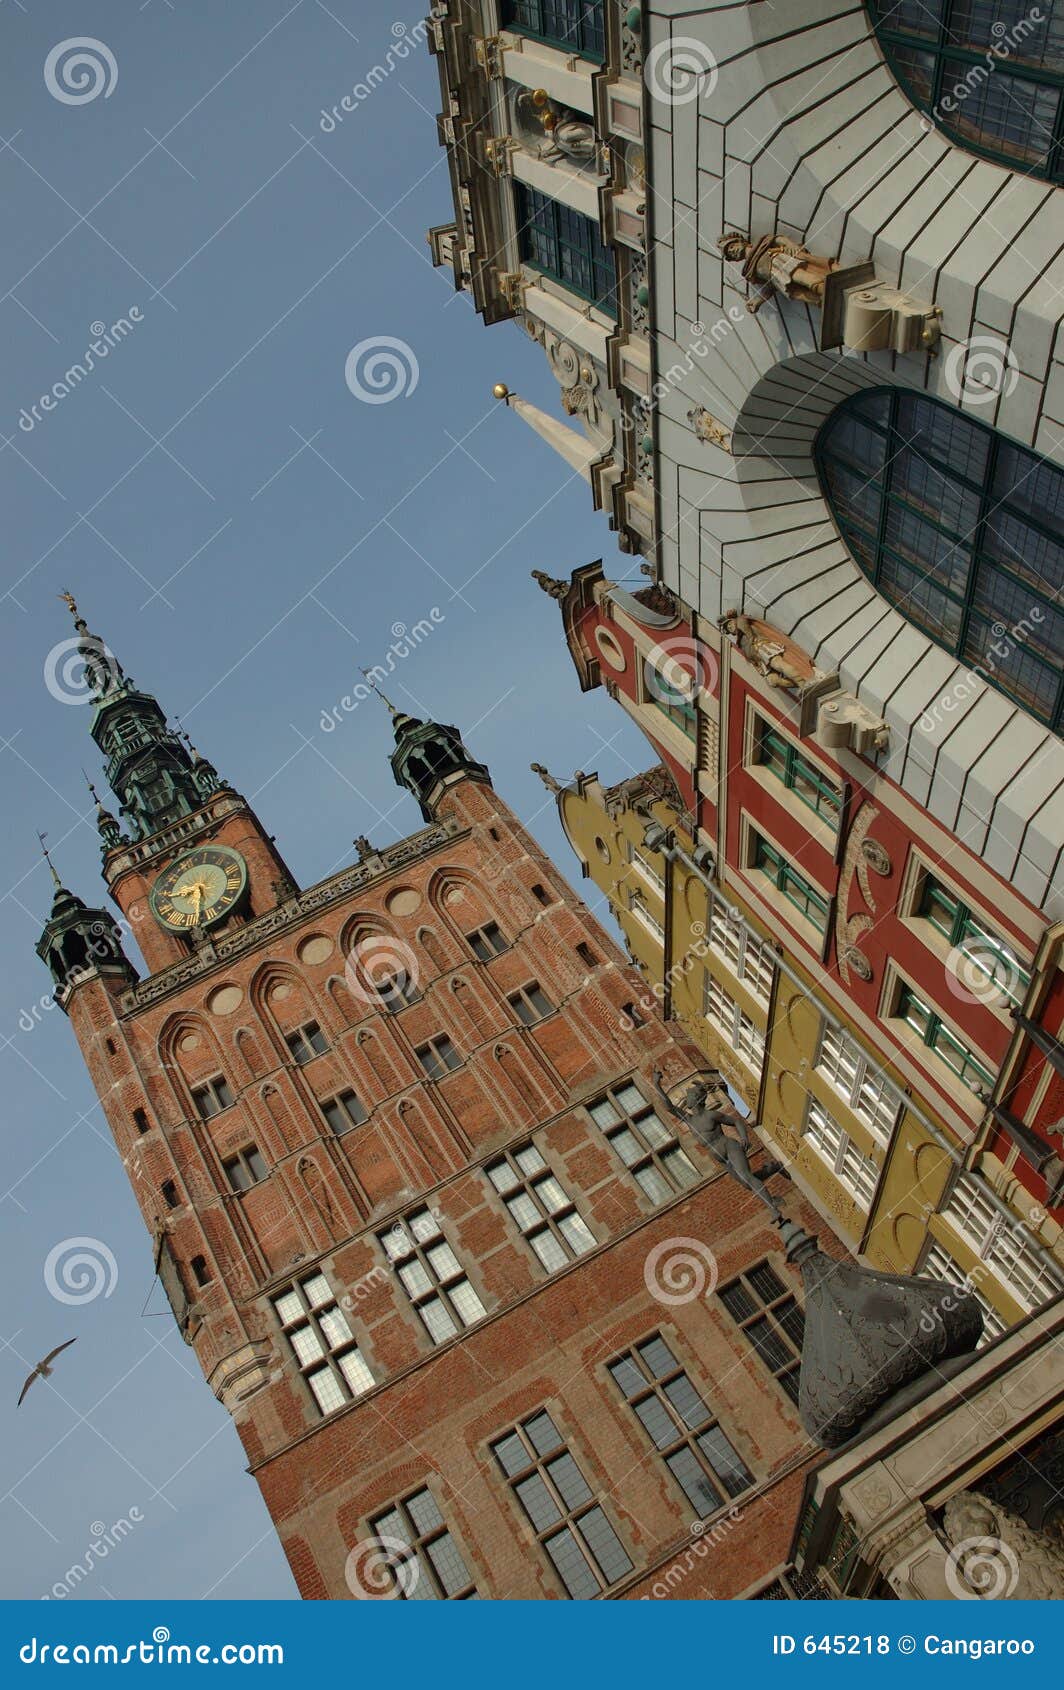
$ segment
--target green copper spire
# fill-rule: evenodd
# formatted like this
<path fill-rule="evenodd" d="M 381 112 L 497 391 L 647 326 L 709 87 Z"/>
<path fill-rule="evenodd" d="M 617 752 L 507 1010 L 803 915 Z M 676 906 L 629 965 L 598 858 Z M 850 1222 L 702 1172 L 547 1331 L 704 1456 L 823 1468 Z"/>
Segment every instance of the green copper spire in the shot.
<path fill-rule="evenodd" d="M 105 760 L 105 778 L 119 801 L 119 812 L 133 841 L 145 839 L 201 808 L 210 796 L 224 785 L 212 765 L 197 755 L 169 725 L 155 697 L 139 690 L 101 639 L 90 632 L 71 595 L 63 593 L 80 638 L 79 649 L 93 701 L 90 731 Z M 120 825 L 102 807 L 98 822 L 106 851 L 122 841 Z"/>
<path fill-rule="evenodd" d="M 391 713 L 396 745 L 390 761 L 396 783 L 410 791 L 418 801 L 425 822 L 436 820 L 436 807 L 446 788 L 466 777 L 491 786 L 490 774 L 486 766 L 476 762 L 464 744 L 456 727 L 418 719 L 398 710 L 385 700 Z"/>

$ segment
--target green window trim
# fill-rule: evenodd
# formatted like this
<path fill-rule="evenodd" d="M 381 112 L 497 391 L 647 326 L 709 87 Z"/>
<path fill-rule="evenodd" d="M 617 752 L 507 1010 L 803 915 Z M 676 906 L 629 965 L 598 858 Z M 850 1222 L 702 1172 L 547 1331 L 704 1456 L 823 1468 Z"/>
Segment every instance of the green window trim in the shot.
<path fill-rule="evenodd" d="M 814 444 L 814 461 L 828 505 L 856 563 L 889 603 L 973 674 L 1058 732 L 1064 730 L 1064 543 L 1064 471 L 946 403 L 901 387 L 877 387 L 849 397 L 828 416 Z M 936 723 L 937 699 L 929 705 L 924 719 Z"/>
<path fill-rule="evenodd" d="M 1042 0 L 1040 21 L 1033 21 L 1027 0 L 997 0 L 993 6 L 975 6 L 965 0 L 866 0 L 871 22 L 895 77 L 915 106 L 929 114 L 940 131 L 964 149 L 1026 174 L 1059 183 L 1064 180 L 1064 64 L 1054 38 L 1054 0 Z"/>
<path fill-rule="evenodd" d="M 830 901 L 816 890 L 790 863 L 787 859 L 761 836 L 754 834 L 753 867 L 770 879 L 774 887 L 808 921 L 821 933 L 825 933 Z"/>
<path fill-rule="evenodd" d="M 962 952 L 970 963 L 1013 1004 L 1021 1005 L 1031 981 L 1031 975 L 1001 938 L 971 913 L 971 909 L 942 882 L 929 872 L 924 878 L 916 914 L 928 921 L 954 948 Z"/>
<path fill-rule="evenodd" d="M 838 830 L 842 801 L 842 788 L 827 779 L 816 765 L 809 761 L 794 742 L 778 732 L 767 723 L 759 719 L 757 738 L 757 762 L 775 776 L 790 791 L 834 831 Z"/>
<path fill-rule="evenodd" d="M 923 1001 L 911 987 L 903 985 L 897 1004 L 896 1015 L 921 1036 L 923 1044 L 939 1057 L 961 1082 L 971 1089 L 974 1080 L 990 1089 L 994 1083 L 994 1076 L 930 1006 Z"/>
<path fill-rule="evenodd" d="M 611 250 L 602 240 L 599 225 L 589 217 L 517 180 L 515 184 L 515 204 L 518 223 L 518 244 L 521 260 L 616 319 L 618 314 L 616 261 Z"/>
<path fill-rule="evenodd" d="M 600 64 L 605 60 L 605 31 L 604 0 L 500 0 L 499 11 L 500 26 Z"/>

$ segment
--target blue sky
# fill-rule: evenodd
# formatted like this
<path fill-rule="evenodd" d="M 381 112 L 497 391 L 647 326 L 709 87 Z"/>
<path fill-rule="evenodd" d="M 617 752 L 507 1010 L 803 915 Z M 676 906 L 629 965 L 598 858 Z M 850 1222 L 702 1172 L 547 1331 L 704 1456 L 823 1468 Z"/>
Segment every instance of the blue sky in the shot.
<path fill-rule="evenodd" d="M 384 709 L 363 703 L 326 734 L 320 724 L 371 665 L 385 662 L 397 628 L 436 622 L 391 682 L 398 703 L 460 725 L 502 792 L 571 877 L 575 864 L 529 761 L 620 778 L 653 758 L 605 695 L 580 696 L 554 606 L 528 580 L 534 566 L 561 575 L 599 555 L 618 580 L 632 575 L 582 483 L 490 396 L 498 378 L 553 410 L 558 390 L 536 351 L 509 325 L 487 330 L 429 261 L 425 228 L 451 217 L 445 160 L 436 143 L 437 76 L 426 46 L 417 46 L 328 134 L 319 122 L 420 19 L 389 0 L 250 0 L 59 4 L 12 0 L 0 15 L 4 113 L 0 165 L 5 237 L 0 263 L 5 380 L 0 477 L 5 515 L 2 925 L 3 1261 L 0 1595 L 43 1597 L 116 1521 L 134 1526 L 69 1598 L 291 1597 L 295 1590 L 232 1427 L 178 1336 L 152 1272 L 148 1239 L 74 1043 L 33 949 L 51 894 L 34 831 L 46 830 L 65 881 L 89 901 L 102 897 L 98 845 L 80 769 L 101 774 L 84 707 L 61 702 L 62 670 L 48 655 L 73 632 L 57 593 L 74 591 L 90 624 L 257 808 L 304 885 L 349 861 L 355 834 L 385 843 L 422 825 L 414 801 L 392 785 Z M 65 1308 L 46 1289 L 43 1266 L 52 1247 L 80 1236 L 100 1240 L 117 1264 L 111 1294 Z M 385 404 L 359 401 L 344 379 L 351 348 L 380 335 L 403 342 L 404 392 Z M 79 35 L 104 43 L 97 97 L 60 100 L 44 79 L 51 49 Z M 38 404 L 106 326 L 125 317 L 131 328 L 50 411 Z M 80 1340 L 15 1412 L 25 1366 L 71 1335 Z M 76 97 L 91 84 L 63 83 L 62 55 L 51 86 Z"/>

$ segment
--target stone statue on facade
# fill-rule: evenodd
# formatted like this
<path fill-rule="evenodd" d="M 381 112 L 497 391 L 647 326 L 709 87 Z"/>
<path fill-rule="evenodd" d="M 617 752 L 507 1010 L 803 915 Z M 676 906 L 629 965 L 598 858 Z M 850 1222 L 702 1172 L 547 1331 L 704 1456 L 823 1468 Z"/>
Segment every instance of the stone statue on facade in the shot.
<path fill-rule="evenodd" d="M 788 644 L 779 636 L 774 637 L 765 624 L 758 624 L 745 612 L 729 611 L 721 619 L 719 625 L 722 632 L 732 638 L 743 656 L 775 687 L 801 691 L 812 681 L 820 678 L 820 673 L 810 663 L 803 668 L 788 655 Z"/>
<path fill-rule="evenodd" d="M 668 1113 L 683 1122 L 710 1154 L 731 1176 L 748 1189 L 768 1208 L 777 1222 L 783 1221 L 783 1213 L 778 1202 L 767 1189 L 767 1181 L 777 1174 L 786 1174 L 782 1163 L 771 1159 L 758 1173 L 752 1169 L 750 1161 L 751 1138 L 747 1121 L 733 1109 L 719 1101 L 721 1094 L 725 1094 L 723 1077 L 714 1069 L 710 1082 L 695 1080 L 687 1088 L 680 1103 L 675 1104 L 663 1088 L 661 1071 L 654 1074 L 655 1087 Z M 734 1129 L 737 1138 L 725 1131 L 726 1126 Z"/>

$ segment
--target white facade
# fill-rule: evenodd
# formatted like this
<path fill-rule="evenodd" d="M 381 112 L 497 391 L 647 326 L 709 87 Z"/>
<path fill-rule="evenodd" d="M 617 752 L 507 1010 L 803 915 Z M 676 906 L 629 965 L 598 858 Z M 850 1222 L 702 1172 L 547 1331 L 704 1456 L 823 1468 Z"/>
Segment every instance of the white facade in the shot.
<path fill-rule="evenodd" d="M 1064 455 L 1064 371 L 1057 329 L 1064 300 L 1064 204 L 1060 189 L 957 147 L 916 109 L 894 78 L 862 2 L 843 12 L 821 0 L 691 6 L 680 0 L 652 0 L 647 12 L 649 254 L 656 399 L 657 562 L 662 582 L 710 620 L 735 607 L 776 625 L 891 728 L 877 766 L 1053 920 L 1064 914 L 1059 862 L 1064 829 L 1064 758 L 1058 737 L 889 606 L 851 557 L 824 498 L 811 454 L 817 430 L 840 400 L 861 387 L 896 382 L 947 401 L 1061 465 Z M 783 233 L 812 253 L 847 265 L 872 260 L 877 279 L 942 308 L 939 354 L 819 352 L 819 310 L 777 293 L 751 316 L 739 265 L 725 262 L 716 243 L 728 228 L 752 236 Z M 731 450 L 694 434 L 689 413 L 699 408 L 722 426 Z M 979 383 L 988 358 L 1004 376 L 996 396 Z M 700 62 L 702 76 L 671 75 L 670 66 Z M 692 359 L 693 341 L 712 349 Z"/>

